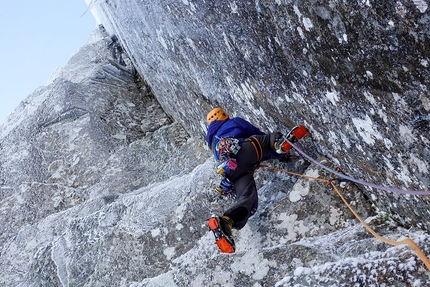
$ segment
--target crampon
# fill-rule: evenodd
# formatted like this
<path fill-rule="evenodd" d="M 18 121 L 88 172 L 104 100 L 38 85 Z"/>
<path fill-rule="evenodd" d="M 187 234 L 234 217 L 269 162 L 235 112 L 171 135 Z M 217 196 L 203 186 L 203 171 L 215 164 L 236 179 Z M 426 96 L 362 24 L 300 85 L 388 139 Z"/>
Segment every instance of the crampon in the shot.
<path fill-rule="evenodd" d="M 214 233 L 215 239 L 215 244 L 220 248 L 221 252 L 226 253 L 234 253 L 235 251 L 235 245 L 233 239 L 223 231 L 220 225 L 219 219 L 216 217 L 211 217 L 208 221 L 208 225 L 210 230 Z"/>
<path fill-rule="evenodd" d="M 278 141 L 275 145 L 276 152 L 280 154 L 288 152 L 292 147 L 287 141 L 287 140 L 293 143 L 297 142 L 297 141 L 308 134 L 308 130 L 302 125 L 298 126 L 297 126 L 290 130 L 288 134 Z"/>

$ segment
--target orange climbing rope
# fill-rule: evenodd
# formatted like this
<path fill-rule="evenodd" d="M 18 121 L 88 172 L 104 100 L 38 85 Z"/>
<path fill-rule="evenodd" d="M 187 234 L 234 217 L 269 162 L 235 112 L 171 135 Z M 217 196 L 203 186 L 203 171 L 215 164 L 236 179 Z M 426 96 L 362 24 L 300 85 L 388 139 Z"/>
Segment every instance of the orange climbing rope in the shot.
<path fill-rule="evenodd" d="M 414 243 L 414 241 L 408 238 L 400 241 L 394 241 L 383 237 L 378 234 L 365 223 L 365 222 L 349 204 L 338 189 L 333 182 L 333 180 L 329 180 L 315 177 L 297 173 L 282 169 L 270 166 L 265 165 L 261 165 L 258 167 L 271 169 L 273 170 L 283 172 L 292 175 L 324 182 L 331 184 L 331 185 L 342 200 L 348 208 L 366 229 L 375 237 L 385 243 L 395 246 L 406 244 L 410 246 L 416 253 L 421 259 L 426 266 L 429 271 L 430 269 L 430 261 L 420 248 Z"/>

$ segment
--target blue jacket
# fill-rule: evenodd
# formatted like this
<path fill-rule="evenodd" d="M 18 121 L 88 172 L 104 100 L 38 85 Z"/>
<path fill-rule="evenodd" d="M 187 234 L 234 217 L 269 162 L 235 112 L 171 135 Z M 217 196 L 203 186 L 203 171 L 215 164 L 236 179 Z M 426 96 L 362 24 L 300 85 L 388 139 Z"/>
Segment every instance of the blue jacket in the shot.
<path fill-rule="evenodd" d="M 210 123 L 206 137 L 207 144 L 212 150 L 216 159 L 218 160 L 218 155 L 215 148 L 220 138 L 225 137 L 232 137 L 240 139 L 245 139 L 253 135 L 263 135 L 264 133 L 247 121 L 239 117 L 235 117 L 230 119 L 224 120 L 217 120 Z"/>

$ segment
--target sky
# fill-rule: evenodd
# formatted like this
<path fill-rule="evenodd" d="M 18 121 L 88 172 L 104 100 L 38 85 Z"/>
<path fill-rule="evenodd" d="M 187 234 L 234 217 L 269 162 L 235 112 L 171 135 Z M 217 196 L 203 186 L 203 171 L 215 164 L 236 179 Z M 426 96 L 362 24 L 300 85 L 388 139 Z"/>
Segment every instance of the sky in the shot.
<path fill-rule="evenodd" d="M 73 53 L 86 43 L 89 34 L 96 29 L 96 23 L 84 0 L 68 0 L 64 1 L 54 0 L 34 0 L 25 2 L 17 1 L 4 1 L 0 10 L 0 27 L 1 31 L 0 58 L 0 124 L 18 106 L 20 102 L 38 87 L 46 84 L 51 74 L 57 67 L 64 66 Z"/>

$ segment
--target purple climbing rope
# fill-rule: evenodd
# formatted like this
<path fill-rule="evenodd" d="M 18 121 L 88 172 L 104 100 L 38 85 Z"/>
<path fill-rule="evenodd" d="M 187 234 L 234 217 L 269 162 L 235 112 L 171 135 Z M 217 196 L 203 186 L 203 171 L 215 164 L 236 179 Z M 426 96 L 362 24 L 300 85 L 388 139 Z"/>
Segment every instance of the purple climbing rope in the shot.
<path fill-rule="evenodd" d="M 353 182 L 371 187 L 378 189 L 401 194 L 424 195 L 430 195 L 430 190 L 420 191 L 411 190 L 407 190 L 389 187 L 382 186 L 371 183 L 353 178 L 344 174 L 337 172 L 334 170 L 330 168 L 325 166 L 319 162 L 309 156 L 305 153 L 297 146 L 287 139 L 285 140 L 300 154 L 305 158 L 311 162 L 319 166 L 333 174 L 337 175 L 337 176 Z"/>

